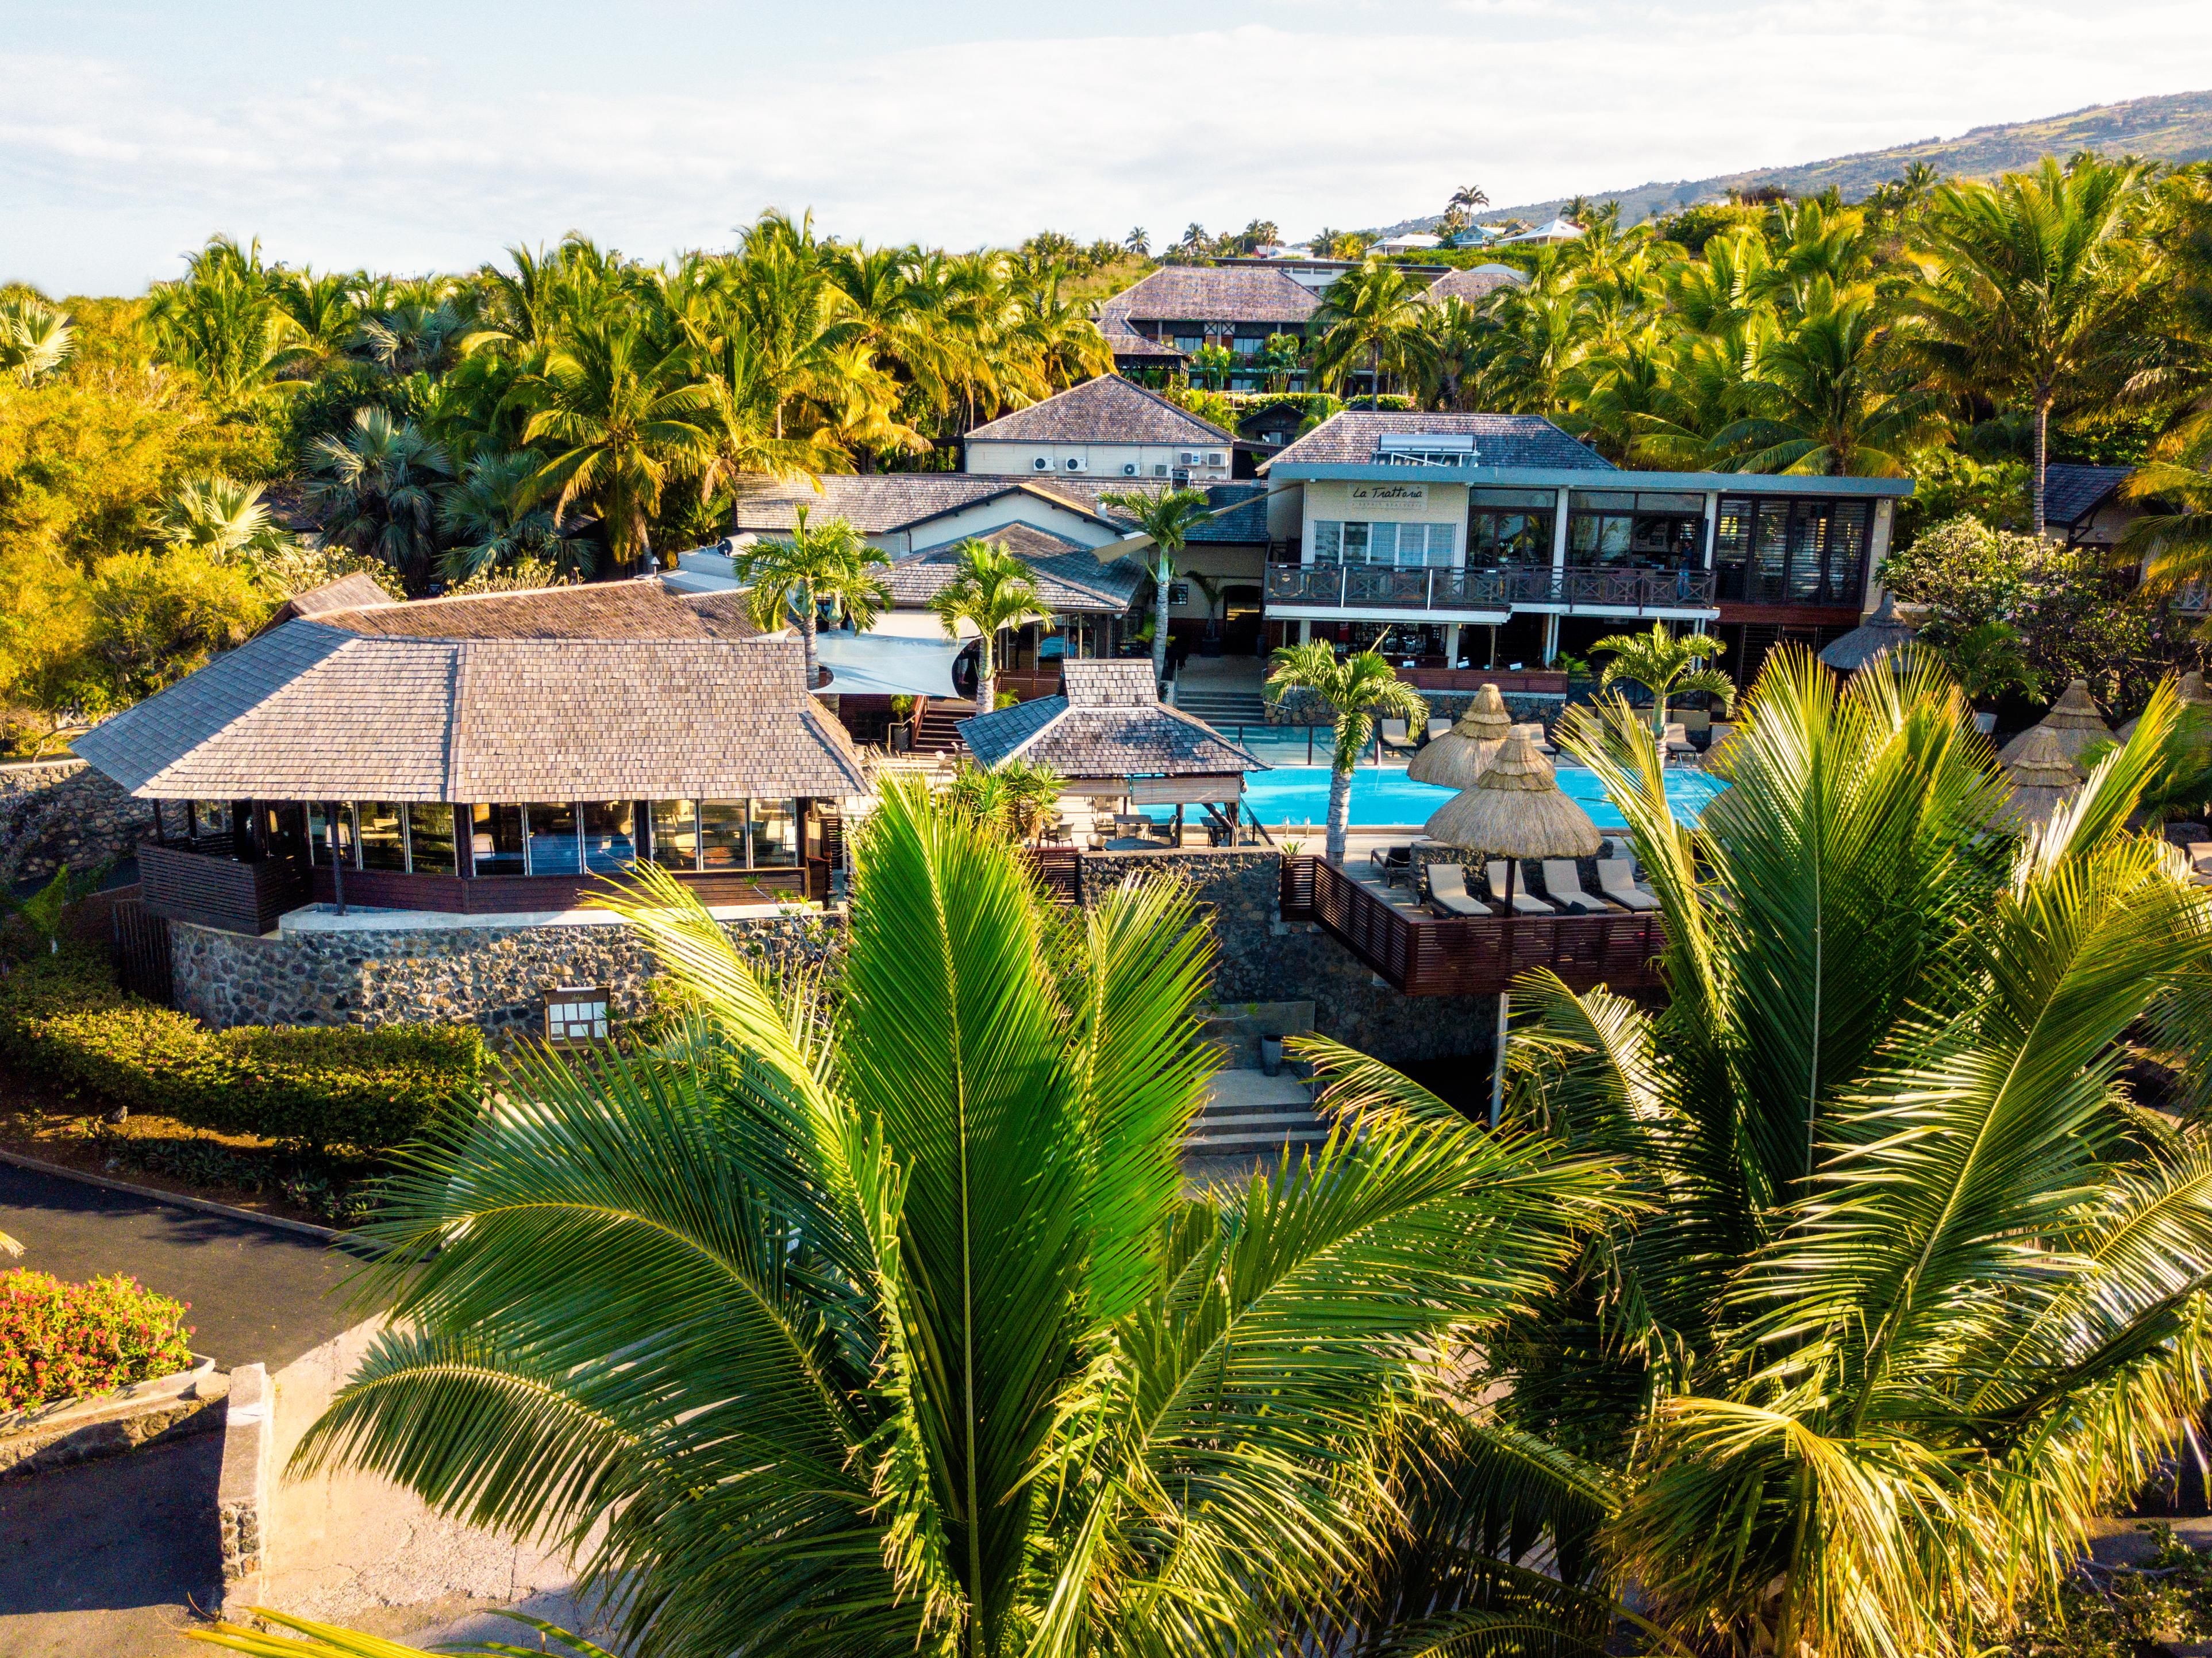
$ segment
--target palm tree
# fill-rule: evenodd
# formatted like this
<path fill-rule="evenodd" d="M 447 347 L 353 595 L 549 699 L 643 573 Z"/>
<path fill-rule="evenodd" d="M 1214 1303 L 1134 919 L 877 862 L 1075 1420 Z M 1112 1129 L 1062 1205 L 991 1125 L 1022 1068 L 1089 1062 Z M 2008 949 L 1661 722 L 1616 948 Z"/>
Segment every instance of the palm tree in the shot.
<path fill-rule="evenodd" d="M 709 464 L 714 442 L 702 420 L 712 399 L 687 374 L 680 347 L 656 347 L 628 325 L 595 322 L 580 325 L 550 351 L 544 370 L 531 382 L 531 393 L 539 404 L 525 429 L 526 442 L 550 444 L 556 451 L 539 471 L 536 495 L 554 495 L 558 517 L 579 500 L 590 502 L 599 513 L 617 562 L 626 566 L 650 556 L 649 517 L 659 509 L 663 489 L 672 475 L 701 471 Z"/>
<path fill-rule="evenodd" d="M 441 574 L 448 584 L 459 586 L 510 566 L 537 561 L 548 562 L 566 575 L 589 576 L 595 562 L 590 542 L 571 533 L 555 512 L 532 501 L 540 461 L 534 453 L 487 449 L 469 461 L 459 481 L 442 492 L 438 508 L 438 524 L 447 544 L 441 559 Z"/>
<path fill-rule="evenodd" d="M 1726 646 L 1711 635 L 1697 633 L 1670 634 L 1663 623 L 1655 623 L 1650 632 L 1615 635 L 1599 640 L 1591 647 L 1592 653 L 1611 655 L 1600 679 L 1601 691 L 1623 679 L 1647 688 L 1654 697 L 1652 730 L 1663 738 L 1670 699 L 1676 694 L 1718 696 L 1726 707 L 1732 707 L 1736 689 L 1732 679 L 1719 668 L 1705 665 L 1705 659 L 1722 653 Z"/>
<path fill-rule="evenodd" d="M 1490 300 L 1490 313 L 1495 325 L 1475 390 L 1479 406 L 1507 412 L 1550 415 L 1562 407 L 1571 373 L 1590 349 L 1594 335 L 1588 294 L 1581 289 L 1557 248 L 1539 249 L 1526 283 L 1499 289 Z"/>
<path fill-rule="evenodd" d="M 2122 488 L 2130 499 L 2162 503 L 2168 510 L 2143 513 L 2127 526 L 2116 550 L 2122 556 L 2141 561 L 2144 589 L 2157 594 L 2212 591 L 2212 429 L 2209 429 L 2185 452 L 2172 459 L 2151 460 L 2136 470 Z"/>
<path fill-rule="evenodd" d="M 1108 492 L 1100 496 L 1102 503 L 1130 515 L 1138 525 L 1138 536 L 1152 549 L 1149 562 L 1154 586 L 1153 676 L 1157 684 L 1165 683 L 1170 586 L 1176 577 L 1176 562 L 1186 545 L 1190 531 L 1213 514 L 1205 491 L 1183 488 L 1152 494 L 1138 491 Z"/>
<path fill-rule="evenodd" d="M 1450 197 L 1449 205 L 1470 216 L 1475 209 L 1490 205 L 1490 198 L 1479 185 L 1468 185 L 1457 188 Z"/>
<path fill-rule="evenodd" d="M 1325 847 L 1329 861 L 1342 862 L 1348 829 L 1349 795 L 1353 771 L 1379 718 L 1403 718 L 1411 722 L 1426 720 L 1426 703 L 1379 653 L 1370 649 L 1339 659 L 1331 645 L 1317 641 L 1277 648 L 1265 688 L 1278 704 L 1297 691 L 1328 708 L 1333 719 L 1332 770 Z"/>
<path fill-rule="evenodd" d="M 1141 226 L 1133 228 L 1123 240 L 1121 246 L 1124 251 L 1140 258 L 1148 258 L 1150 248 L 1148 234 Z"/>
<path fill-rule="evenodd" d="M 1314 360 L 1323 386 L 1334 389 L 1344 386 L 1355 368 L 1364 364 L 1373 391 L 1380 394 L 1389 374 L 1412 384 L 1425 378 L 1429 345 L 1425 327 L 1430 310 L 1422 292 L 1394 262 L 1369 258 L 1359 269 L 1345 272 L 1324 291 L 1313 319 Z"/>
<path fill-rule="evenodd" d="M 766 631 L 795 622 L 804 645 L 805 683 L 811 690 L 820 678 L 816 634 L 822 606 L 829 605 L 833 621 L 848 616 L 860 631 L 868 629 L 891 600 L 878 556 L 847 519 L 832 518 L 817 527 L 810 525 L 807 508 L 800 507 L 789 539 L 757 541 L 738 548 L 732 556 L 734 577 L 748 589 L 753 623 Z"/>
<path fill-rule="evenodd" d="M 292 550 L 295 537 L 271 517 L 260 483 L 247 484 L 219 476 L 185 482 L 165 508 L 157 527 L 157 535 L 168 546 L 191 549 L 220 563 L 242 555 L 251 558 L 279 557 Z"/>
<path fill-rule="evenodd" d="M 352 295 L 355 279 L 350 275 L 331 272 L 318 276 L 309 269 L 295 271 L 280 270 L 271 274 L 268 291 L 282 322 L 295 366 L 319 367 L 337 357 L 354 335 L 360 318 Z"/>
<path fill-rule="evenodd" d="M 63 367 L 76 352 L 75 331 L 67 313 L 31 295 L 0 299 L 0 374 L 11 375 L 19 385 L 28 387 Z"/>
<path fill-rule="evenodd" d="M 1601 1216 L 1610 1176 L 1523 1134 L 1484 1135 L 1449 1111 L 1349 1109 L 1327 1144 L 1200 1203 L 1184 1197 L 1175 1151 L 1215 1063 L 1197 1018 L 1211 948 L 1201 912 L 1173 882 L 1120 887 L 1077 920 L 1047 902 L 1003 831 L 894 786 L 855 837 L 853 914 L 837 995 L 763 982 L 677 883 L 649 867 L 614 902 L 658 954 L 686 1012 L 651 1051 L 520 1054 L 497 1103 L 437 1133 L 364 1233 L 392 1321 L 300 1450 L 300 1468 L 352 1465 L 392 1478 L 443 1513 L 578 1546 L 586 1592 L 619 1588 L 621 1649 L 635 1657 L 804 1649 L 856 1658 L 1072 1658 L 1086 1652 L 1246 1651 L 1347 1600 L 1356 1561 L 1391 1521 L 1386 1442 L 1449 1411 L 1450 1364 L 1572 1257 L 1578 1234 Z M 240 1651 L 254 1637 L 228 1628 L 209 1636 Z"/>
<path fill-rule="evenodd" d="M 2136 1489 L 2206 1404 L 2203 1293 L 2212 1248 L 2212 1144 L 2201 1127 L 2147 1126 L 2125 1080 L 2131 1029 L 2212 958 L 2212 914 L 2158 841 L 2125 829 L 2178 708 L 2171 686 L 2160 689 L 2132 740 L 2041 831 L 1993 841 L 1985 827 L 2005 798 L 2003 775 L 1931 653 L 1842 683 L 1793 646 L 1766 667 L 1720 768 L 1730 785 L 1689 829 L 1673 817 L 1657 751 L 1638 715 L 1619 703 L 1565 726 L 1563 744 L 1595 768 L 1628 823 L 1668 921 L 1667 1003 L 1654 1011 L 1536 973 L 1516 987 L 1538 1010 L 1516 1063 L 1516 1108 L 1627 1159 L 1643 1207 L 1495 1350 L 1496 1368 L 1468 1384 L 1503 1388 L 1515 1424 L 1624 1467 L 1629 1493 L 1601 1540 L 1686 1651 L 1953 1655 L 1984 1649 L 2018 1605 L 2039 1603 L 2083 1551 L 2093 1516 Z"/>
<path fill-rule="evenodd" d="M 397 421 L 381 406 L 358 409 L 347 434 L 319 440 L 311 453 L 316 476 L 307 483 L 307 499 L 323 525 L 323 541 L 380 561 L 416 589 L 426 576 L 434 551 L 433 532 L 436 487 L 453 475 L 450 461 L 442 447 L 427 438 L 410 422 Z"/>
<path fill-rule="evenodd" d="M 2115 380 L 2142 288 L 2141 265 L 2128 239 L 2146 170 L 2094 161 L 2067 169 L 2047 156 L 2037 173 L 2008 175 L 1996 186 L 1966 180 L 1939 186 L 1920 228 L 1935 274 L 1915 288 L 1905 302 L 1912 324 L 1903 337 L 1911 355 L 1941 386 L 1962 394 L 2014 400 L 2033 419 L 2033 531 L 2043 533 L 2049 418 Z"/>
<path fill-rule="evenodd" d="M 995 702 L 995 646 L 999 632 L 1044 616 L 1041 598 L 1030 567 L 1016 554 L 988 542 L 969 537 L 957 547 L 957 575 L 928 600 L 949 637 L 957 638 L 957 625 L 963 621 L 975 627 L 980 635 L 975 701 L 978 715 L 991 713 Z"/>
<path fill-rule="evenodd" d="M 295 358 L 288 319 L 272 295 L 272 275 L 262 264 L 258 240 L 246 249 L 220 235 L 188 259 L 188 275 L 177 282 L 157 284 L 149 300 L 147 315 L 159 355 L 196 374 L 212 401 L 225 410 L 238 405 L 278 379 Z"/>

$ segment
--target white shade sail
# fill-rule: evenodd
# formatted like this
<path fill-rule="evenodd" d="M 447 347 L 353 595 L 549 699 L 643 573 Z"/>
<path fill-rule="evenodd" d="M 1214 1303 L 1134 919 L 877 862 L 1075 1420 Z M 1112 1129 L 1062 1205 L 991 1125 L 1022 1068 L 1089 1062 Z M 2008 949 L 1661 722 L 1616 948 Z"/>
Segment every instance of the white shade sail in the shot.
<path fill-rule="evenodd" d="M 858 635 L 830 630 L 817 635 L 817 651 L 821 662 L 831 672 L 831 683 L 821 689 L 831 694 L 929 696 L 952 699 L 960 695 L 953 683 L 953 665 L 967 646 L 956 641 L 912 639 L 879 634 Z"/>

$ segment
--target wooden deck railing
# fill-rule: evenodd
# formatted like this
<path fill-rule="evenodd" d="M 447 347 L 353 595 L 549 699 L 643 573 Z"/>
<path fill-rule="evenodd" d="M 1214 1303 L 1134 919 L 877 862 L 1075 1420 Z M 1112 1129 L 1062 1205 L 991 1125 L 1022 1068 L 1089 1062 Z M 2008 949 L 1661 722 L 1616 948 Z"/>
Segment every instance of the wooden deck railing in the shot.
<path fill-rule="evenodd" d="M 1547 968 L 1577 991 L 1602 983 L 1619 990 L 1657 985 L 1654 960 L 1668 943 L 1662 921 L 1657 914 L 1609 913 L 1577 915 L 1449 918 L 1410 914 L 1375 894 L 1337 865 L 1316 857 L 1285 857 L 1282 874 L 1283 919 L 1316 921 L 1394 987 L 1407 994 L 1479 994 L 1505 991 L 1518 975 Z"/>

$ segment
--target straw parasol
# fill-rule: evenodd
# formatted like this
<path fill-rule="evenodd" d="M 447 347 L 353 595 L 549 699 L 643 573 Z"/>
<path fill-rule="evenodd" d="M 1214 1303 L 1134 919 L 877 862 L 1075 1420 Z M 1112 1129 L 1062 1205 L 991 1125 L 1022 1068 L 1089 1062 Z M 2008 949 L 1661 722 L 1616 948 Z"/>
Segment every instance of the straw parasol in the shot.
<path fill-rule="evenodd" d="M 2036 731 L 2051 731 L 2066 759 L 2077 763 L 2084 752 L 2094 744 L 2111 742 L 2114 735 L 2087 693 L 2083 679 L 2071 679 L 2063 692 L 2039 724 L 2009 743 L 2001 753 L 1999 758 L 2009 765 Z"/>
<path fill-rule="evenodd" d="M 1441 806 L 1425 824 L 1425 835 L 1444 846 L 1466 848 L 1513 859 L 1581 857 L 1596 854 L 1603 841 L 1596 825 L 1582 807 L 1559 790 L 1553 770 L 1524 736 L 1516 734 L 1504 740 L 1492 766 L 1473 784 Z"/>
<path fill-rule="evenodd" d="M 2208 693 L 2202 671 L 2192 670 L 2181 676 L 2178 689 L 2184 717 L 2193 708 L 2203 721 L 2212 722 L 2212 693 Z M 2119 736 L 2124 740 L 2131 738 L 2139 720 L 2140 716 L 2120 727 Z M 2201 734 L 2208 728 L 2200 726 Z"/>
<path fill-rule="evenodd" d="M 1992 822 L 2026 829 L 2036 829 L 2048 821 L 2057 806 L 2078 791 L 2084 780 L 2084 773 L 2067 752 L 2057 731 L 2038 725 L 2008 748 L 2005 763 L 2011 786 L 2008 800 L 1993 814 Z"/>
<path fill-rule="evenodd" d="M 1893 594 L 1885 589 L 1878 609 L 1858 626 L 1819 651 L 1818 660 L 1834 671 L 1846 674 L 1862 668 L 1883 652 L 1894 651 L 1910 642 L 1916 631 L 1916 624 L 1898 614 Z"/>
<path fill-rule="evenodd" d="M 1413 780 L 1462 790 L 1474 785 L 1495 760 L 1513 724 L 1496 685 L 1486 682 L 1480 688 L 1466 712 L 1449 731 L 1421 747 L 1409 761 L 1407 775 Z"/>

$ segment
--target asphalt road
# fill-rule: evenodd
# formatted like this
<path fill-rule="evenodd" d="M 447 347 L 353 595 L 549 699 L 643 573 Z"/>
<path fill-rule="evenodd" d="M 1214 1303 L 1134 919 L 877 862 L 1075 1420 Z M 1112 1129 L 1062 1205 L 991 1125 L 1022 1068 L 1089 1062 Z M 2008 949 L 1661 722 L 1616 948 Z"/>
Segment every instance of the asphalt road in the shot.
<path fill-rule="evenodd" d="M 258 1360 L 274 1371 L 367 1315 L 352 1309 L 343 1285 L 352 1266 L 339 1251 L 310 1236 L 220 1217 L 0 1163 L 0 1229 L 26 1246 L 22 1257 L 11 1264 L 76 1281 L 121 1271 L 148 1288 L 188 1303 L 193 1351 L 214 1357 L 222 1370 Z"/>

